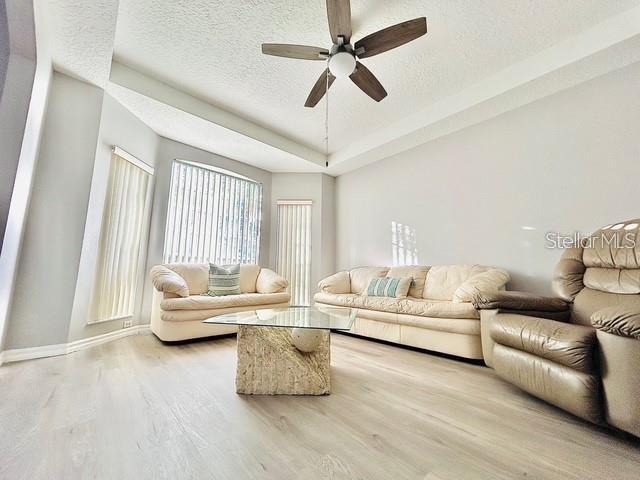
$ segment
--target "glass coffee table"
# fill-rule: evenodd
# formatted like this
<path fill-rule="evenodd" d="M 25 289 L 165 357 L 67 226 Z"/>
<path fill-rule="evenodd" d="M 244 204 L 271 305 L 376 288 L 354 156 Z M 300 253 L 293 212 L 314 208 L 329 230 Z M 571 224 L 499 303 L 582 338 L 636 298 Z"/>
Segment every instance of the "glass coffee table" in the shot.
<path fill-rule="evenodd" d="M 296 307 L 254 310 L 223 315 L 207 319 L 202 323 L 233 325 L 238 325 L 237 353 L 236 392 L 241 394 L 288 395 L 326 395 L 330 393 L 330 330 L 350 330 L 356 315 L 356 310 L 343 307 L 323 307 Z"/>

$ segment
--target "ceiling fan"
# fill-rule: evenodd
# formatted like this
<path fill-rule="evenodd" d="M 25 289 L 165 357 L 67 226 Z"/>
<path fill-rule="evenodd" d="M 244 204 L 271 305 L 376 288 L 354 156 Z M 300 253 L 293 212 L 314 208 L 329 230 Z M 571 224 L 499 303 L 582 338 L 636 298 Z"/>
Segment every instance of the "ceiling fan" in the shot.
<path fill-rule="evenodd" d="M 358 60 L 376 55 L 400 46 L 420 37 L 427 33 L 426 17 L 421 17 L 400 23 L 376 32 L 356 41 L 354 45 L 350 44 L 352 34 L 350 0 L 326 0 L 329 28 L 333 45 L 329 50 L 324 48 L 299 45 L 266 43 L 262 44 L 262 54 L 305 60 L 328 60 L 328 66 L 313 87 L 305 103 L 305 107 L 315 107 L 337 77 L 348 77 L 365 93 L 378 102 L 387 96 L 387 92 L 374 75 Z"/>

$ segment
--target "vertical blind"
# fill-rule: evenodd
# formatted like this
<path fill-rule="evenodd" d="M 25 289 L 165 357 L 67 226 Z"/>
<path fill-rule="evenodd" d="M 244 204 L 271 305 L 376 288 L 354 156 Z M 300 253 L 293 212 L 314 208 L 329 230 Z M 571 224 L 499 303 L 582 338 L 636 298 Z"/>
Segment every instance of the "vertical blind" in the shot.
<path fill-rule="evenodd" d="M 292 305 L 310 305 L 311 263 L 311 223 L 312 201 L 277 201 L 277 208 L 278 230 L 277 237 L 277 272 L 289 280 L 289 291 L 292 297 Z"/>
<path fill-rule="evenodd" d="M 149 214 L 149 192 L 153 170 L 127 153 L 115 148 L 111 160 L 107 190 L 100 237 L 96 274 L 92 299 L 92 311 L 90 323 L 133 316 L 137 291 L 140 282 L 141 244 L 145 243 L 143 237 Z"/>
<path fill-rule="evenodd" d="M 220 265 L 240 263 L 258 263 L 259 252 L 262 197 L 262 185 L 246 178 L 231 175 L 183 161 L 177 160 L 173 164 L 165 237 L 164 262 L 195 263 L 214 263 Z"/>

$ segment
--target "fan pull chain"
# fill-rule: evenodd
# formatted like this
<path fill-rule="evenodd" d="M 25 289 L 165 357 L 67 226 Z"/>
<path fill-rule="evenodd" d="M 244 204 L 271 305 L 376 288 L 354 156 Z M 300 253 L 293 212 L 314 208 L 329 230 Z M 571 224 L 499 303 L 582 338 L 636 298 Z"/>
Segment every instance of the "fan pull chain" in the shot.
<path fill-rule="evenodd" d="M 329 62 L 327 59 L 326 80 L 326 87 L 325 94 L 326 98 L 325 119 L 325 153 L 327 158 L 325 164 L 326 167 L 328 167 L 329 143 L 329 83 L 330 85 L 329 79 L 330 73 L 329 66 Z"/>

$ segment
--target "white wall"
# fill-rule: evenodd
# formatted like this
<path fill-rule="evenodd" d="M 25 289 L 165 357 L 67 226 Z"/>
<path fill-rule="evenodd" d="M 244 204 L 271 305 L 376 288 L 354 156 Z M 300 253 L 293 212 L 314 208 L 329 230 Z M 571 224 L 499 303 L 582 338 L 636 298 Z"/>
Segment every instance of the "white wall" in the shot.
<path fill-rule="evenodd" d="M 1 98 L 4 86 L 5 79 L 9 61 L 10 51 L 10 38 L 7 14 L 5 0 L 0 0 L 0 98 Z"/>
<path fill-rule="evenodd" d="M 176 142 L 159 137 L 124 107 L 101 89 L 54 71 L 49 96 L 49 101 L 23 240 L 4 349 L 12 349 L 66 343 L 124 328 L 122 321 L 87 324 L 112 146 L 116 145 L 155 167 L 154 188 L 146 264 L 141 280 L 140 302 L 133 323 L 149 323 L 152 287 L 147 277 L 151 266 L 161 262 L 172 161 L 177 158 L 203 163 L 233 171 L 263 183 L 263 216 L 260 263 L 268 265 L 270 240 L 271 173 Z"/>
<path fill-rule="evenodd" d="M 15 181 L 11 185 L 11 198 L 8 211 L 0 255 L 0 350 L 4 350 L 6 333 L 18 270 L 23 238 L 26 226 L 29 207 L 44 128 L 50 88 L 52 81 L 52 63 L 46 33 L 47 20 L 39 1 L 34 6 L 31 1 L 17 0 L 5 0 L 9 25 L 12 51 L 27 59 L 35 57 L 34 34 L 37 40 L 37 60 L 24 128 L 24 135 L 18 133 L 12 139 L 21 143 L 20 151 L 15 170 Z"/>
<path fill-rule="evenodd" d="M 59 73 L 53 74 L 43 133 L 23 239 L 5 345 L 6 349 L 66 343 L 68 335 L 82 245 L 103 97 L 103 90 Z"/>
<path fill-rule="evenodd" d="M 10 56 L 2 97 L 0 101 L 0 150 L 2 154 L 0 158 L 0 205 L 0 251 L 3 242 L 16 173 L 21 150 L 27 114 L 29 106 L 35 70 L 35 61 L 19 55 L 15 54 Z"/>
<path fill-rule="evenodd" d="M 164 240 L 172 164 L 173 160 L 178 159 L 193 161 L 225 169 L 239 174 L 261 183 L 263 187 L 263 203 L 260 250 L 260 261 L 261 265 L 267 265 L 269 261 L 271 214 L 271 173 L 261 169 L 180 143 L 160 136 L 158 145 L 155 169 L 155 186 L 146 271 L 148 273 L 152 266 L 162 263 Z M 153 288 L 147 274 L 144 289 L 144 299 L 139 323 L 149 323 L 150 317 Z"/>
<path fill-rule="evenodd" d="M 30 101 L 36 66 L 36 51 L 33 15 L 30 2 L 24 1 L 20 4 L 13 0 L 0 2 L 0 153 L 0 220 L 0 252 L 2 247 L 14 183 Z"/>
<path fill-rule="evenodd" d="M 635 64 L 482 123 L 339 177 L 336 182 L 336 202 L 337 268 L 342 269 L 363 265 L 477 263 L 499 266 L 511 271 L 513 278 L 509 288 L 548 293 L 552 270 L 561 252 L 545 249 L 545 232 L 551 231 L 587 233 L 607 223 L 640 217 L 640 135 L 640 64 Z M 393 247 L 393 224 L 403 244 Z"/>
<path fill-rule="evenodd" d="M 276 265 L 277 211 L 276 201 L 281 200 L 313 200 L 312 217 L 311 276 L 312 292 L 316 292 L 316 286 L 319 280 L 334 272 L 335 268 L 335 242 L 333 196 L 334 178 L 323 174 L 287 173 L 273 173 L 272 178 L 272 198 L 271 207 L 273 212 L 271 226 L 271 242 L 272 246 L 270 263 L 272 267 Z"/>
<path fill-rule="evenodd" d="M 80 263 L 68 338 L 69 342 L 106 333 L 123 328 L 123 320 L 118 320 L 88 324 L 93 287 L 95 282 L 97 256 L 112 154 L 114 144 L 151 166 L 155 166 L 158 140 L 158 136 L 148 127 L 115 99 L 105 92 L 102 109 L 99 134 L 95 154 L 95 159 Z M 133 319 L 134 323 L 139 319 L 141 311 L 142 289 L 147 272 L 141 272 L 137 304 Z M 142 245 L 142 251 L 146 253 L 146 245 Z M 146 255 L 142 262 L 146 265 Z"/>
<path fill-rule="evenodd" d="M 336 223 L 335 200 L 335 178 L 328 175 L 322 175 L 322 219 L 321 250 L 320 269 L 318 273 L 318 281 L 332 274 L 336 271 L 336 234 L 335 227 Z M 315 292 L 317 289 L 317 281 L 313 286 Z"/>

